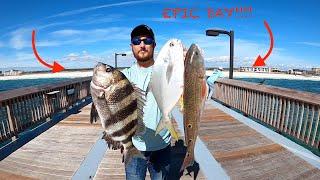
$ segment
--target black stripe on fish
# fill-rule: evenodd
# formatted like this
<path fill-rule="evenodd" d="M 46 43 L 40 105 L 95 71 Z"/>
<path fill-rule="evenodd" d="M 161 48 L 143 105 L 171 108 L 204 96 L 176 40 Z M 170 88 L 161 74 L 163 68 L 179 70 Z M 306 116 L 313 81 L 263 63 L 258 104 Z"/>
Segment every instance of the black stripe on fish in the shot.
<path fill-rule="evenodd" d="M 137 101 L 136 99 L 134 100 L 127 106 L 122 109 L 121 109 L 110 117 L 109 119 L 105 121 L 105 127 L 108 128 L 108 126 L 112 125 L 118 122 L 123 120 L 133 113 L 137 108 Z"/>
<path fill-rule="evenodd" d="M 125 140 L 121 141 L 123 144 L 127 144 L 128 142 L 132 141 L 132 136 L 134 135 L 129 135 Z"/>
<path fill-rule="evenodd" d="M 121 129 L 111 134 L 112 137 L 123 136 L 121 135 L 126 135 L 130 136 L 132 134 L 126 134 L 131 130 L 136 126 L 137 126 L 137 119 L 135 119 L 133 120 L 126 125 Z"/>
<path fill-rule="evenodd" d="M 115 90 L 108 98 L 108 102 L 120 102 L 127 97 L 131 95 L 134 90 L 130 83 L 128 83 L 130 82 L 126 83 L 126 85 L 120 88 Z"/>

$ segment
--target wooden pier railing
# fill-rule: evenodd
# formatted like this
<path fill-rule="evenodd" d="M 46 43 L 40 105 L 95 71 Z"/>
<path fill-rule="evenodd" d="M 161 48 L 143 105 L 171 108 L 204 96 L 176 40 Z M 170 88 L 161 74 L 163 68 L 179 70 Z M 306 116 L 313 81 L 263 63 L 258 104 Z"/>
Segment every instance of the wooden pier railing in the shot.
<path fill-rule="evenodd" d="M 319 151 L 320 141 L 320 126 L 319 122 L 320 116 L 320 95 L 318 94 L 292 90 L 291 89 L 281 88 L 263 85 L 236 80 L 228 79 L 220 79 L 215 82 L 213 98 L 229 106 L 242 111 L 245 115 L 250 116 L 260 121 L 273 127 L 276 131 L 289 136 L 310 147 Z"/>
<path fill-rule="evenodd" d="M 91 77 L 84 78 L 80 78 L 59 83 L 54 84 L 37 86 L 17 89 L 8 91 L 0 92 L 0 143 L 16 136 L 21 132 L 38 122 L 43 121 L 49 118 L 54 114 L 62 110 L 65 110 L 80 100 L 81 100 L 90 95 L 90 85 Z"/>

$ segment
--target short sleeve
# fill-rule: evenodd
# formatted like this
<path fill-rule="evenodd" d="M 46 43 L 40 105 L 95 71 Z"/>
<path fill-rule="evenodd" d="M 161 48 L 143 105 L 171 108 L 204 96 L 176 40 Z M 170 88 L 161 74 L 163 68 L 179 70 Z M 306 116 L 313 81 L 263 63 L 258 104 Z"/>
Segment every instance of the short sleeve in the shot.
<path fill-rule="evenodd" d="M 126 68 L 120 71 L 128 78 L 126 79 L 130 79 L 130 75 L 129 70 L 130 69 Z"/>

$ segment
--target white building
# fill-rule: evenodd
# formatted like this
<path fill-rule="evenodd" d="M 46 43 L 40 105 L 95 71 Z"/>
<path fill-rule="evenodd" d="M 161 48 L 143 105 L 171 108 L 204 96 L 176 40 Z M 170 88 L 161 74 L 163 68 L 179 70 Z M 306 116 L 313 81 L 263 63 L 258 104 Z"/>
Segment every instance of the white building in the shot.
<path fill-rule="evenodd" d="M 320 75 L 320 68 L 312 68 L 311 70 L 314 74 L 319 75 Z"/>
<path fill-rule="evenodd" d="M 290 74 L 298 75 L 302 75 L 304 71 L 303 70 L 295 69 L 289 69 L 288 72 Z"/>
<path fill-rule="evenodd" d="M 269 73 L 271 72 L 271 68 L 269 67 L 240 67 L 240 72 L 254 72 L 265 73 Z"/>
<path fill-rule="evenodd" d="M 20 75 L 24 72 L 20 70 L 11 70 L 3 72 L 3 75 L 6 76 L 13 76 Z"/>

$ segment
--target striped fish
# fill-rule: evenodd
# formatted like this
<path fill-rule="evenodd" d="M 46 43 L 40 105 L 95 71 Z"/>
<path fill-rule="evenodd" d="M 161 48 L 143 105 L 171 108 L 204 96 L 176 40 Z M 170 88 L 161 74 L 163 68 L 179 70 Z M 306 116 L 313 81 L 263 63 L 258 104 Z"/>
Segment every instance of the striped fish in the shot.
<path fill-rule="evenodd" d="M 139 125 L 138 98 L 133 86 L 125 76 L 125 75 L 116 69 L 108 65 L 102 63 L 98 63 L 93 70 L 93 75 L 90 87 L 93 103 L 94 105 L 92 109 L 95 108 L 101 121 L 102 126 L 105 130 L 105 139 L 107 142 L 110 149 L 111 145 L 115 150 L 123 146 L 124 154 L 124 160 L 126 163 L 134 156 L 143 156 L 132 144 L 132 137 L 141 129 Z"/>

